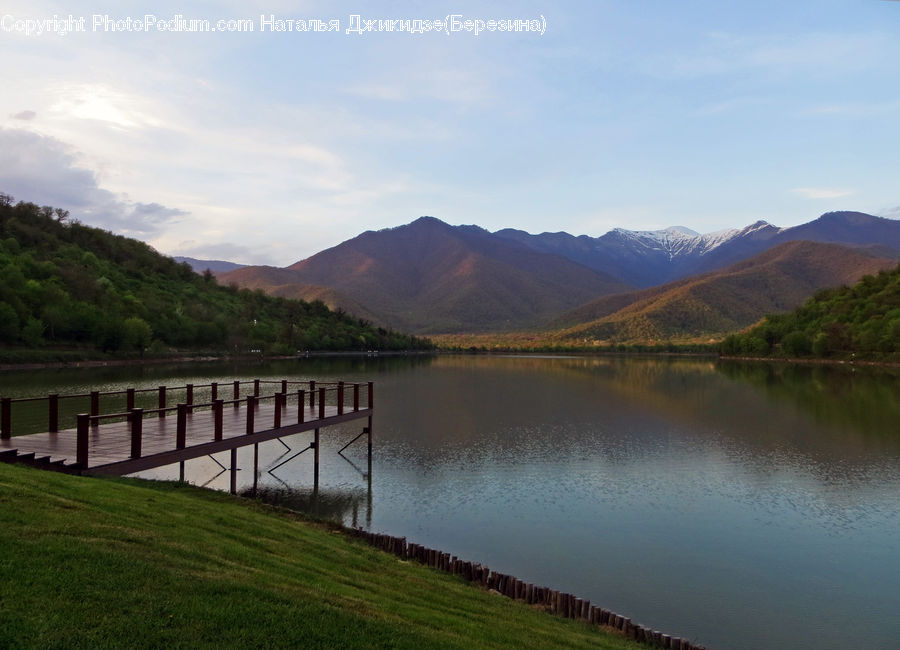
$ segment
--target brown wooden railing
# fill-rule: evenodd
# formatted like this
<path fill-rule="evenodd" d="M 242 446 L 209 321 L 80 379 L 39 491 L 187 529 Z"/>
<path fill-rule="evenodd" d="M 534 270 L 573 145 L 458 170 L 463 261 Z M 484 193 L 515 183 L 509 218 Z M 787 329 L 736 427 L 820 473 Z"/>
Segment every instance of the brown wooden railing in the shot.
<path fill-rule="evenodd" d="M 12 398 L 6 397 L 0 398 L 0 437 L 7 440 L 13 436 L 14 405 L 46 401 L 48 430 L 52 434 L 60 431 L 59 405 L 61 400 L 90 398 L 89 412 L 77 414 L 75 418 L 76 447 L 77 463 L 83 468 L 88 466 L 91 432 L 98 432 L 102 423 L 127 421 L 131 439 L 131 458 L 141 458 L 143 444 L 143 422 L 146 417 L 164 418 L 171 413 L 176 413 L 175 449 L 184 449 L 186 445 L 187 415 L 199 409 L 213 410 L 211 441 L 223 440 L 223 408 L 230 404 L 236 409 L 246 404 L 246 434 L 254 434 L 258 407 L 261 401 L 275 400 L 272 430 L 288 426 L 288 402 L 296 399 L 296 423 L 303 424 L 307 413 L 306 404 L 321 419 L 325 419 L 326 403 L 335 406 L 338 415 L 372 408 L 374 401 L 374 384 L 282 380 L 276 381 L 255 379 L 251 381 L 231 381 L 233 400 L 219 399 L 219 383 L 138 389 L 132 388 L 114 391 L 95 391 L 79 394 L 51 394 L 45 397 Z M 108 413 L 100 413 L 100 396 L 125 396 L 125 410 Z M 157 393 L 157 408 L 140 408 L 135 406 L 135 393 Z M 195 388 L 209 388 L 212 400 L 204 403 L 194 403 Z M 278 384 L 281 391 L 260 396 L 260 384 Z M 184 400 L 173 406 L 167 406 L 169 395 L 176 391 L 184 391 Z M 252 384 L 252 393 L 241 398 L 241 387 Z M 290 392 L 289 387 L 304 386 Z"/>

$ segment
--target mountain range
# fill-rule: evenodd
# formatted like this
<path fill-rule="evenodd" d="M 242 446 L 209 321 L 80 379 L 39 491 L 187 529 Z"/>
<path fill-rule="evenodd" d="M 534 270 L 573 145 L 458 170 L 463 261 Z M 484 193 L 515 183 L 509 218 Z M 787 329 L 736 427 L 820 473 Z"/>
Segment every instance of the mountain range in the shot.
<path fill-rule="evenodd" d="M 542 252 L 562 255 L 595 270 L 613 275 L 638 288 L 646 288 L 699 273 L 720 269 L 789 241 L 808 241 L 856 245 L 881 245 L 900 252 L 900 222 L 858 212 L 830 212 L 811 222 L 790 228 L 780 228 L 761 220 L 742 229 L 729 229 L 702 235 L 684 227 L 677 226 L 655 231 L 633 231 L 617 228 L 599 237 L 575 236 L 563 232 L 532 235 L 522 231 L 509 229 L 497 231 L 496 235 L 520 242 Z"/>
<path fill-rule="evenodd" d="M 683 226 L 654 231 L 615 229 L 597 238 L 560 233 L 531 234 L 510 229 L 491 232 L 476 226 L 452 226 L 429 216 L 400 227 L 367 232 L 285 268 L 251 266 L 216 272 L 219 281 L 293 298 L 316 299 L 378 323 L 416 333 L 497 332 L 550 327 L 571 329 L 572 338 L 648 337 L 725 332 L 751 324 L 770 311 L 793 308 L 819 288 L 852 282 L 866 273 L 895 264 L 900 255 L 900 221 L 854 212 L 832 212 L 801 226 L 781 228 L 760 220 L 746 227 L 701 235 Z M 793 242 L 811 242 L 819 245 L 789 245 Z"/>
<path fill-rule="evenodd" d="M 271 293 L 309 299 L 312 294 L 321 294 L 324 287 L 333 291 L 330 296 L 336 305 L 355 314 L 359 305 L 378 322 L 407 331 L 425 333 L 468 331 L 496 331 L 535 326 L 598 296 L 630 290 L 632 285 L 558 255 L 550 255 L 512 240 L 504 239 L 476 226 L 451 226 L 433 217 L 422 217 L 408 225 L 376 232 L 370 231 L 286 268 L 246 267 L 219 275 L 219 281 L 252 288 L 262 288 Z"/>

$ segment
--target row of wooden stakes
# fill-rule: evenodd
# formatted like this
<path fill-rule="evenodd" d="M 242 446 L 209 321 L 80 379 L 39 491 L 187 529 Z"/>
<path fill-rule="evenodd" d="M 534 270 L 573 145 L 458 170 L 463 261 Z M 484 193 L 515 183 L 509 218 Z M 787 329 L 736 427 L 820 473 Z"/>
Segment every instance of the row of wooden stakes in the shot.
<path fill-rule="evenodd" d="M 643 643 L 673 650 L 706 650 L 701 646 L 695 645 L 687 640 L 670 636 L 635 623 L 628 618 L 591 604 L 589 600 L 582 599 L 569 594 L 524 582 L 512 576 L 492 571 L 486 566 L 462 560 L 443 552 L 413 543 L 407 543 L 406 539 L 367 531 L 361 528 L 352 528 L 350 533 L 375 547 L 394 554 L 404 559 L 417 561 L 427 566 L 460 576 L 466 580 L 513 599 L 523 601 L 528 604 L 538 606 L 555 615 L 615 629 L 627 637 Z"/>

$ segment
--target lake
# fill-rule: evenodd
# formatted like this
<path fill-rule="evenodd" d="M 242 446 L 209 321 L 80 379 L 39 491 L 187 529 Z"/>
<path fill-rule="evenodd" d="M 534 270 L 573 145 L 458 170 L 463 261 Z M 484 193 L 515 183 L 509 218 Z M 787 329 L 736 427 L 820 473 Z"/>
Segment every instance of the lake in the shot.
<path fill-rule="evenodd" d="M 531 582 L 570 592 L 653 628 L 715 648 L 900 648 L 900 372 L 892 369 L 736 363 L 702 359 L 534 356 L 442 356 L 319 359 L 259 364 L 210 364 L 0 372 L 0 394 L 17 396 L 79 392 L 89 389 L 257 378 L 375 381 L 374 458 L 369 476 L 362 439 L 339 456 L 336 451 L 362 430 L 359 422 L 323 431 L 320 484 L 312 490 L 312 457 L 305 453 L 272 472 L 265 471 L 308 445 L 311 433 L 285 439 L 292 452 L 276 441 L 260 446 L 261 484 L 270 499 L 439 549 Z M 227 491 L 230 479 L 211 458 L 187 463 L 189 481 Z M 239 484 L 253 483 L 251 451 L 239 457 Z M 178 478 L 177 466 L 141 474 L 153 478 Z"/>

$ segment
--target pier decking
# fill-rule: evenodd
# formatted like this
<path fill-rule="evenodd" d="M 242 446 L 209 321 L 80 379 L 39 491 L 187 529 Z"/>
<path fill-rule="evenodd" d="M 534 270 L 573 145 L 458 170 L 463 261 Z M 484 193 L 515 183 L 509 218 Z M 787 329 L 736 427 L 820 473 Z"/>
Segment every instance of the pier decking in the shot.
<path fill-rule="evenodd" d="M 307 431 L 314 431 L 315 438 L 308 448 L 314 451 L 315 474 L 318 479 L 320 429 L 356 419 L 367 419 L 367 424 L 357 438 L 367 434 L 369 459 L 371 463 L 374 393 L 373 384 L 356 384 L 253 380 L 249 382 L 214 383 L 206 385 L 115 391 L 16 399 L 5 397 L 0 400 L 0 461 L 24 463 L 41 468 L 80 474 L 123 475 L 172 464 L 227 450 L 232 452 L 232 492 L 235 488 L 236 449 Z M 14 410 L 27 407 L 32 414 L 43 411 L 46 403 L 47 431 L 13 436 Z M 73 399 L 90 400 L 90 412 L 75 414 L 75 427 L 60 429 L 60 402 Z M 149 392 L 156 393 L 156 408 L 135 408 L 136 396 Z M 101 413 L 101 396 L 110 401 L 125 399 L 125 408 L 115 412 Z M 196 404 L 193 399 L 195 389 L 210 389 L 211 402 Z M 181 391 L 185 400 L 172 407 L 166 407 L 168 394 Z M 218 399 L 221 388 L 232 388 L 232 400 Z M 278 388 L 270 394 L 260 395 L 261 385 L 276 384 Z M 251 384 L 253 392 L 242 398 L 241 389 Z"/>

